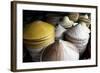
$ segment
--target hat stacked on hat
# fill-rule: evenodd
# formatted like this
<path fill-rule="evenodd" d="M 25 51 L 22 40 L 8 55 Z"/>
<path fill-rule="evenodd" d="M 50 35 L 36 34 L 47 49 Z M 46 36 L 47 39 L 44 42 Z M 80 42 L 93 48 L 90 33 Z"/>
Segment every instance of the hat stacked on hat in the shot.
<path fill-rule="evenodd" d="M 32 55 L 32 60 L 35 61 L 40 61 L 39 58 L 40 58 L 40 54 L 43 48 L 44 48 L 51 44 L 55 41 L 55 30 L 54 26 L 45 22 L 41 21 L 35 21 L 33 22 L 29 24 L 28 24 L 24 27 L 23 34 L 24 43 L 26 47 L 30 53 L 31 57 Z"/>
<path fill-rule="evenodd" d="M 25 43 L 27 47 L 32 48 L 41 48 L 45 47 L 54 42 L 55 36 L 54 38 L 55 34 L 55 29 L 53 25 L 52 27 L 52 25 L 42 21 L 36 21 L 32 23 L 27 25 L 24 29 L 23 38 L 24 36 L 24 43 Z"/>
<path fill-rule="evenodd" d="M 83 15 L 80 15 L 79 20 L 80 23 L 84 22 L 85 23 L 87 27 L 89 27 L 91 23 L 91 21 L 87 14 Z"/>
<path fill-rule="evenodd" d="M 84 51 L 87 45 L 88 42 L 88 39 L 89 39 L 89 33 L 90 33 L 90 31 L 89 28 L 86 26 L 86 21 L 88 21 L 88 20 L 86 20 L 87 19 L 87 16 L 85 15 L 80 18 L 83 18 L 83 19 L 79 19 L 80 20 L 80 23 L 79 24 L 67 30 L 65 33 L 65 39 L 73 43 L 73 44 L 76 45 L 76 47 L 79 49 L 80 54 L 82 54 Z M 84 20 L 83 20 L 84 19 Z"/>

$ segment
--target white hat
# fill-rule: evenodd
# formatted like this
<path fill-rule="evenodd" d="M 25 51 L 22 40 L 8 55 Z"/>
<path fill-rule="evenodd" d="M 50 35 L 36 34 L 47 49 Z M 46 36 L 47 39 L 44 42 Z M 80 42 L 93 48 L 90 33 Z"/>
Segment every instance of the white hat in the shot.
<path fill-rule="evenodd" d="M 68 60 L 72 61 L 75 60 L 79 60 L 79 52 L 77 48 L 75 47 L 76 46 L 71 43 L 67 41 L 60 40 L 58 41 L 57 41 L 51 45 L 50 45 L 45 49 L 44 50 L 41 56 L 41 60 L 44 61 L 70 61 Z"/>
<path fill-rule="evenodd" d="M 65 34 L 66 39 L 71 38 L 73 40 L 84 40 L 88 38 L 89 36 L 89 32 L 90 30 L 86 27 L 85 27 L 80 24 L 77 25 L 73 27 L 68 29 L 65 33 L 66 35 Z M 68 36 L 68 37 L 67 38 L 67 36 Z"/>
<path fill-rule="evenodd" d="M 77 25 L 69 29 L 65 32 L 65 40 L 72 42 L 75 46 L 79 49 L 80 53 L 84 52 L 85 49 L 87 45 L 89 37 L 89 31 L 91 30 L 87 29 L 89 28 L 80 24 Z"/>
<path fill-rule="evenodd" d="M 68 29 L 66 29 L 59 24 L 56 29 L 56 37 L 57 39 L 60 38 L 62 39 L 63 33 Z"/>

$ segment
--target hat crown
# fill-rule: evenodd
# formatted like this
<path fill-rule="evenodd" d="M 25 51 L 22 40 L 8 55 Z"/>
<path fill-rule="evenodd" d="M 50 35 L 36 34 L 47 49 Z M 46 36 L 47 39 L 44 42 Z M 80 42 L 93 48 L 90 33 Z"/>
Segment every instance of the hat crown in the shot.
<path fill-rule="evenodd" d="M 88 19 L 88 15 L 86 13 L 84 17 L 84 18 Z"/>
<path fill-rule="evenodd" d="M 74 39 L 83 40 L 88 38 L 89 36 L 89 29 L 87 27 L 83 26 L 80 24 L 77 25 L 67 30 L 66 33 L 67 35 Z"/>
<path fill-rule="evenodd" d="M 70 20 L 68 16 L 65 16 L 61 24 L 64 28 L 68 28 L 72 26 L 74 23 L 74 22 Z"/>
<path fill-rule="evenodd" d="M 30 24 L 27 24 L 27 25 L 24 29 L 23 33 L 24 37 L 24 39 L 31 39 L 29 40 L 44 38 L 42 37 L 47 36 L 51 33 L 54 33 L 55 29 L 54 26 L 48 23 L 41 21 L 36 21 Z"/>

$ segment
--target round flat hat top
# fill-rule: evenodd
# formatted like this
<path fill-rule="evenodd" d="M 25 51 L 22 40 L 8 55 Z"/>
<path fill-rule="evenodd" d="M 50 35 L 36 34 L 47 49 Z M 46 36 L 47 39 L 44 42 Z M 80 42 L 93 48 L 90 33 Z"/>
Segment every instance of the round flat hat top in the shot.
<path fill-rule="evenodd" d="M 24 29 L 23 35 L 24 39 L 33 40 L 44 38 L 45 36 L 52 35 L 52 34 L 55 30 L 54 26 L 48 23 L 41 21 L 36 21 L 32 23 L 27 25 L 26 26 Z"/>

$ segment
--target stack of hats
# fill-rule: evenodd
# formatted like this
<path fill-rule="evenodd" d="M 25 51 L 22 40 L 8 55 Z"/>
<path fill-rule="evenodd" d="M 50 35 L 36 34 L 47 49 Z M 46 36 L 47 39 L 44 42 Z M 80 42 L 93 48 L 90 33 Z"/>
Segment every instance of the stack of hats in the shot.
<path fill-rule="evenodd" d="M 90 31 L 88 27 L 85 25 L 90 24 L 90 20 L 89 20 L 87 15 L 82 15 L 84 16 L 80 16 L 79 21 L 80 19 L 79 23 L 80 22 L 79 24 L 67 30 L 67 32 L 65 32 L 65 39 L 71 42 L 75 45 L 76 45 L 76 46 L 79 50 L 80 54 L 82 54 L 85 50 L 89 39 L 89 35 Z"/>
<path fill-rule="evenodd" d="M 88 27 L 84 27 L 80 24 L 76 25 L 76 26 L 72 28 L 67 30 L 65 33 L 65 38 L 66 40 L 71 42 L 75 45 L 77 45 L 75 46 L 79 49 L 80 53 L 84 52 L 85 49 L 87 45 L 89 37 L 89 31 L 88 33 L 89 29 L 86 28 Z"/>
<path fill-rule="evenodd" d="M 65 39 L 71 42 L 75 45 L 76 45 L 76 46 L 79 50 L 80 54 L 82 54 L 84 52 L 87 45 L 89 39 L 89 35 L 90 31 L 88 27 L 86 25 L 86 21 L 83 21 L 82 19 L 78 19 L 80 20 L 80 23 L 77 25 L 67 30 L 67 32 L 65 32 Z M 86 19 L 86 16 L 81 17 L 85 19 Z"/>
<path fill-rule="evenodd" d="M 54 42 L 55 36 L 55 29 L 53 25 L 52 27 L 52 25 L 42 21 L 36 21 L 32 23 L 27 25 L 24 29 L 23 37 L 24 39 L 24 44 L 26 44 L 26 47 L 31 48 L 41 48 L 45 47 Z"/>
<path fill-rule="evenodd" d="M 23 33 L 24 45 L 30 53 L 31 57 L 32 57 L 32 61 L 40 61 L 40 55 L 42 50 L 49 45 L 53 43 L 54 43 L 55 39 L 55 30 L 54 26 L 45 22 L 41 21 L 34 21 L 33 23 L 27 24 L 24 28 Z"/>
<path fill-rule="evenodd" d="M 80 15 L 79 20 L 80 23 L 83 23 L 84 22 L 88 28 L 90 26 L 91 22 L 90 17 L 89 19 L 88 14 L 84 14 L 86 15 Z"/>

